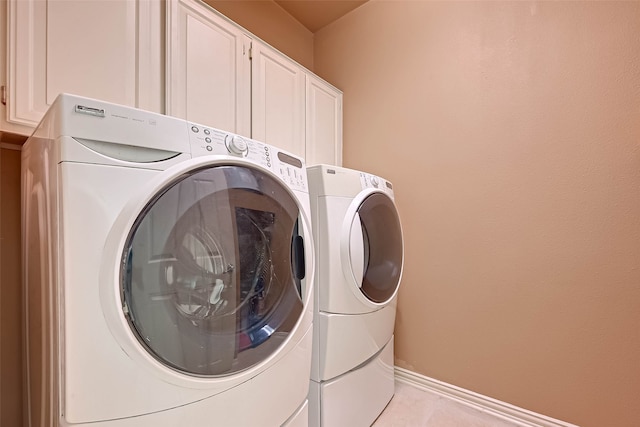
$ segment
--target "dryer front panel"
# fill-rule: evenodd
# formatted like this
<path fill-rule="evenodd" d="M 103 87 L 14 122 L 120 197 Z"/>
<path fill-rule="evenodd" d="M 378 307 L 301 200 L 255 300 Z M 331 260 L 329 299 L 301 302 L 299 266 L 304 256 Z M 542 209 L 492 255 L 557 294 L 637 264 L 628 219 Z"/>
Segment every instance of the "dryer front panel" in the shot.
<path fill-rule="evenodd" d="M 124 246 L 120 279 L 122 306 L 129 325 L 140 343 L 160 362 L 182 373 L 198 376 L 224 376 L 245 370 L 263 361 L 275 352 L 291 333 L 303 312 L 301 281 L 304 277 L 304 253 L 298 228 L 300 212 L 297 202 L 278 180 L 256 168 L 230 164 L 203 167 L 186 172 L 161 190 L 146 206 L 135 221 Z"/>

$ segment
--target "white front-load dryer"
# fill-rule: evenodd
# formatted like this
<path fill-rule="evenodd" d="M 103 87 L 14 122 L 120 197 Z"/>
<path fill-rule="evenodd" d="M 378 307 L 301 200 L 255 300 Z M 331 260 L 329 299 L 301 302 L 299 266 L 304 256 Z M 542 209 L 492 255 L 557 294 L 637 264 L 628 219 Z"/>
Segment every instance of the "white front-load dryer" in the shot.
<path fill-rule="evenodd" d="M 335 166 L 317 165 L 308 168 L 313 225 L 316 247 L 316 265 L 313 356 L 309 400 L 310 426 L 370 426 L 394 395 L 393 335 L 397 297 L 403 265 L 403 238 L 399 215 L 394 202 L 392 184 L 383 178 L 368 173 Z"/>
<path fill-rule="evenodd" d="M 29 426 L 155 427 L 168 426 L 305 426 L 308 422 L 307 398 L 312 346 L 314 260 L 307 178 L 303 160 L 271 146 L 223 131 L 174 118 L 91 99 L 60 94 L 23 148 L 23 231 L 27 409 Z"/>

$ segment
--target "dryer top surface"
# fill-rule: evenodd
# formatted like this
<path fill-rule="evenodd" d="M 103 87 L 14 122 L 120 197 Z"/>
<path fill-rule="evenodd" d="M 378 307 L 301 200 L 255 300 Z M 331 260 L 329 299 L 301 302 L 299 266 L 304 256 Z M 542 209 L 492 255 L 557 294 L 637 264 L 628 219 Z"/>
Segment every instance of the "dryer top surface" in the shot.
<path fill-rule="evenodd" d="M 362 192 L 368 190 L 378 190 L 385 193 L 392 199 L 394 199 L 393 186 L 390 182 L 383 178 L 366 172 L 330 165 L 315 165 L 306 169 L 309 179 L 310 196 L 334 196 L 349 197 L 353 198 Z"/>

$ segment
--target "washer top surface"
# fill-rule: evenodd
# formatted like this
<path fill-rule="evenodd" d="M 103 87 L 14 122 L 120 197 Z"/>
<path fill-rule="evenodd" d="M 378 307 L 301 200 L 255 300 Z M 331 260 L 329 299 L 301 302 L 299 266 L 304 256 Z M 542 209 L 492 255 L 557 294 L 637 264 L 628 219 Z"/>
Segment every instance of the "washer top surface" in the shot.
<path fill-rule="evenodd" d="M 62 136 L 69 136 L 81 140 L 93 141 L 138 147 L 143 147 L 179 153 L 190 151 L 187 137 L 187 126 L 184 120 L 130 107 L 64 93 L 57 97 L 34 132 L 34 136 L 55 140 Z"/>
<path fill-rule="evenodd" d="M 51 106 L 25 146 L 41 141 L 58 141 L 52 153 L 57 163 L 66 161 L 163 170 L 189 159 L 204 156 L 221 156 L 235 162 L 248 162 L 270 171 L 284 181 L 291 190 L 308 192 L 308 183 L 304 160 L 276 147 L 240 135 L 173 117 L 129 107 L 69 94 L 60 94 Z"/>

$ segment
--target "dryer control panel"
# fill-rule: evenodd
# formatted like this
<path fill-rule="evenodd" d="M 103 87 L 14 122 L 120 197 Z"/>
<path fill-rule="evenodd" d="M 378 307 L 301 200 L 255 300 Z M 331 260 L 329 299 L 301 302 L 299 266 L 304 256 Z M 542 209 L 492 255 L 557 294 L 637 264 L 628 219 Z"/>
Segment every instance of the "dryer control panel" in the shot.
<path fill-rule="evenodd" d="M 392 184 L 384 179 L 374 175 L 363 172 L 359 172 L 361 185 L 363 190 L 365 189 L 372 188 L 378 189 L 388 194 L 393 198 L 393 188 Z"/>
<path fill-rule="evenodd" d="M 308 186 L 306 170 L 303 159 L 267 144 L 239 135 L 193 123 L 188 123 L 191 152 L 193 157 L 212 155 L 226 156 L 245 160 L 267 169 L 279 177 L 290 187 L 295 190 L 308 191 Z"/>

